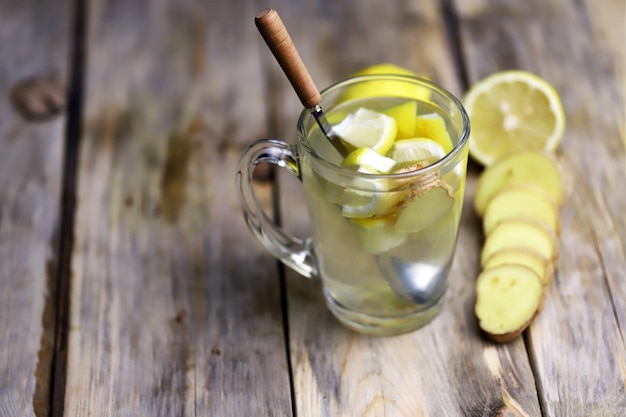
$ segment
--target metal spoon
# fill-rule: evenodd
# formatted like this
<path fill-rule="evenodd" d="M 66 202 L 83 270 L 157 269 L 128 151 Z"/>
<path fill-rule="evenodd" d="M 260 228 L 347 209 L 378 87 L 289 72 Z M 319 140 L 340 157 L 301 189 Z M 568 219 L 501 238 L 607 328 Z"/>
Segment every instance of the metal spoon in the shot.
<path fill-rule="evenodd" d="M 439 265 L 432 265 L 422 262 L 412 262 L 406 261 L 398 257 L 384 253 L 376 256 L 376 261 L 383 276 L 394 292 L 403 298 L 415 304 L 421 309 L 427 309 L 437 303 L 445 293 L 447 286 L 447 281 L 446 277 L 448 267 L 443 268 Z"/>
<path fill-rule="evenodd" d="M 342 156 L 346 156 L 348 152 L 338 135 L 334 133 L 331 126 L 325 116 L 321 106 L 321 95 L 299 55 L 287 30 L 276 10 L 272 9 L 265 9 L 255 16 L 255 23 L 260 33 L 290 82 L 303 106 L 310 111 L 326 137 Z"/>

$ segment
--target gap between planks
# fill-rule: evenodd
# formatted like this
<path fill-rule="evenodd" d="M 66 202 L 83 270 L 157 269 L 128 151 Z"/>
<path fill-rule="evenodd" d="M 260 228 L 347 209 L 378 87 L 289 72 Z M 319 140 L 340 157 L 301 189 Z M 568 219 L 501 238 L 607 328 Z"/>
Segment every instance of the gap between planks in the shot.
<path fill-rule="evenodd" d="M 64 411 L 68 353 L 67 348 L 71 271 L 71 263 L 75 218 L 77 182 L 77 170 L 82 130 L 84 79 L 87 27 L 87 0 L 73 0 L 69 46 L 69 83 L 67 93 L 67 115 L 64 138 L 64 149 L 62 173 L 61 212 L 59 231 L 59 240 L 54 297 L 55 312 L 54 329 L 54 348 L 51 367 L 50 417 L 63 417 Z"/>
<path fill-rule="evenodd" d="M 293 417 L 297 416 L 297 409 L 295 401 L 295 386 L 291 356 L 290 345 L 289 319 L 288 310 L 287 281 L 286 266 L 281 261 L 276 260 L 279 284 L 282 321 L 283 332 L 287 366 L 291 404 L 291 411 Z M 270 102 L 274 104 L 266 106 L 267 110 L 266 121 L 268 132 L 279 132 L 279 121 L 278 106 L 275 105 L 276 97 L 272 93 L 275 89 L 276 81 L 271 70 L 268 67 L 269 59 L 261 59 L 260 66 L 264 74 L 265 80 L 264 85 L 268 87 L 264 92 L 264 96 L 269 98 Z M 272 205 L 273 219 L 278 228 L 283 226 L 281 207 L 281 196 L 278 178 L 277 166 L 271 164 L 269 170 L 269 180 L 272 186 Z M 267 58 L 266 54 L 263 58 Z"/>

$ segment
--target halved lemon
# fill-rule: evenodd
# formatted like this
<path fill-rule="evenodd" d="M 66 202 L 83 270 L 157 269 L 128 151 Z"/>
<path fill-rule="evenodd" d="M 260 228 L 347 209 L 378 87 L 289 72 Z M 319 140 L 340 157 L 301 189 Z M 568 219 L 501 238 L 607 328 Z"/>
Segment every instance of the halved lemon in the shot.
<path fill-rule="evenodd" d="M 338 101 L 341 102 L 370 97 L 399 97 L 413 99 L 426 100 L 430 98 L 430 90 L 418 84 L 409 84 L 404 81 L 388 79 L 384 80 L 378 79 L 363 82 L 348 88 L 341 94 Z M 381 63 L 366 67 L 350 75 L 350 77 L 381 74 L 412 76 L 418 75 L 410 70 L 391 63 Z"/>
<path fill-rule="evenodd" d="M 522 151 L 554 151 L 561 141 L 565 128 L 565 115 L 561 101 L 557 92 L 550 84 L 540 77 L 529 72 L 518 70 L 510 70 L 495 73 L 474 84 L 466 93 L 463 102 L 470 119 L 471 129 L 469 143 L 469 152 L 473 159 L 485 166 L 489 166 L 497 160 L 509 154 Z"/>
<path fill-rule="evenodd" d="M 359 148 L 368 147 L 382 155 L 386 153 L 392 145 L 395 139 L 397 130 L 396 122 L 394 118 L 378 112 L 365 108 L 359 108 L 354 112 L 345 117 L 341 122 L 333 126 L 333 130 L 345 143 L 354 148 Z"/>

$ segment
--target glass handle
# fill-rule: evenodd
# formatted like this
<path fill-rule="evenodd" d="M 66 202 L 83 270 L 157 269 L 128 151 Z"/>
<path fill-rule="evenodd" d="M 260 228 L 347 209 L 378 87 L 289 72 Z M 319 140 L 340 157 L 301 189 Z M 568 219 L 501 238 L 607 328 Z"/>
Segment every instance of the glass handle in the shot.
<path fill-rule="evenodd" d="M 310 239 L 299 239 L 287 233 L 268 217 L 255 195 L 252 183 L 252 175 L 255 167 L 261 163 L 271 163 L 286 169 L 300 180 L 300 173 L 296 148 L 281 141 L 270 139 L 266 139 L 255 142 L 247 148 L 241 156 L 238 164 L 236 181 L 239 198 L 247 225 L 256 237 L 264 246 L 271 253 L 283 263 L 307 278 L 318 279 L 317 261 L 310 245 Z"/>

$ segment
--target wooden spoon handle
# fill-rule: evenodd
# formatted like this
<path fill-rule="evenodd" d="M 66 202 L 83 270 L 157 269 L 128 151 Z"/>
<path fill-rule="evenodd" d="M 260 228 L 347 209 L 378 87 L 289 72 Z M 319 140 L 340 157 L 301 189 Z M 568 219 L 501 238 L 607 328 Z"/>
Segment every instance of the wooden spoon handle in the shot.
<path fill-rule="evenodd" d="M 273 9 L 265 9 L 255 16 L 255 23 L 260 33 L 290 82 L 304 107 L 308 108 L 312 108 L 319 104 L 321 100 L 320 94 L 298 53 L 292 40 L 278 13 Z"/>

